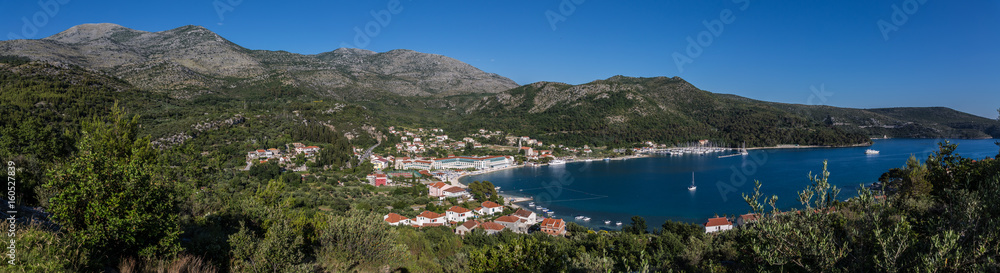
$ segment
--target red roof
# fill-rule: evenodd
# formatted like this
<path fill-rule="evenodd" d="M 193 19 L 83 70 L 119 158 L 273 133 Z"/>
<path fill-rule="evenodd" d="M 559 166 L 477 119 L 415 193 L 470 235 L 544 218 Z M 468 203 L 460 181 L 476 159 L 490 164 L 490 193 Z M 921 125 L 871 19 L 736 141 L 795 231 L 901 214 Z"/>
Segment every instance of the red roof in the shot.
<path fill-rule="evenodd" d="M 480 225 L 480 227 L 486 230 L 494 230 L 499 231 L 504 229 L 504 226 L 500 224 L 493 222 L 485 222 Z"/>
<path fill-rule="evenodd" d="M 470 210 L 465 208 L 456 206 L 453 206 L 446 211 L 448 211 L 458 213 L 463 213 L 470 212 Z"/>
<path fill-rule="evenodd" d="M 522 218 L 526 218 L 530 217 L 531 213 L 532 214 L 534 213 L 523 209 L 519 209 L 513 214 L 515 215 Z"/>
<path fill-rule="evenodd" d="M 723 217 L 719 217 L 715 218 L 710 218 L 705 224 L 706 227 L 720 226 L 727 225 L 732 225 L 730 221 L 727 218 Z"/>
<path fill-rule="evenodd" d="M 494 202 L 490 201 L 486 201 L 482 203 L 483 208 L 484 207 L 489 208 L 501 207 L 502 206 Z"/>
<path fill-rule="evenodd" d="M 473 220 L 469 220 L 467 221 L 461 225 L 467 229 L 473 229 L 480 225 L 480 222 Z"/>
<path fill-rule="evenodd" d="M 447 183 L 441 182 L 437 182 L 430 185 L 429 185 L 430 187 L 439 188 L 439 189 L 444 187 L 448 185 Z"/>
<path fill-rule="evenodd" d="M 386 222 L 393 223 L 397 223 L 404 220 L 408 220 L 409 219 L 405 217 L 395 213 L 389 213 L 385 219 Z"/>
<path fill-rule="evenodd" d="M 744 222 L 753 221 L 757 219 L 759 217 L 755 214 L 751 213 L 749 214 L 745 214 L 740 216 L 743 220 Z"/>
<path fill-rule="evenodd" d="M 495 218 L 495 222 L 500 222 L 515 223 L 519 221 L 521 219 L 513 216 L 502 216 L 496 219 Z"/>
<path fill-rule="evenodd" d="M 444 215 L 429 211 L 425 211 L 418 215 L 418 217 L 422 217 L 429 218 L 431 219 L 444 217 Z"/>
<path fill-rule="evenodd" d="M 444 189 L 444 191 L 454 193 L 465 192 L 465 190 L 461 188 L 457 187 L 451 187 Z"/>
<path fill-rule="evenodd" d="M 560 229 L 565 226 L 565 222 L 561 219 L 549 218 L 547 218 L 542 221 L 541 226 L 544 227 L 554 229 Z"/>

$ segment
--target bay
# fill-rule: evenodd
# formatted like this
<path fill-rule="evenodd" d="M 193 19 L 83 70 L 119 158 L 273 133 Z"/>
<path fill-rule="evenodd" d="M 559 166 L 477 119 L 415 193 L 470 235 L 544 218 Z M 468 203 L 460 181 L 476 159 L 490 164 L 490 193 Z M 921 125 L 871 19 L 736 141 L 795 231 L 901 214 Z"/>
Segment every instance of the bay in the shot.
<path fill-rule="evenodd" d="M 555 211 L 554 218 L 560 218 L 596 229 L 618 229 L 614 222 L 630 223 L 630 218 L 635 215 L 645 217 L 650 228 L 658 228 L 666 219 L 701 224 L 709 217 L 745 214 L 750 210 L 740 194 L 753 192 L 754 180 L 761 180 L 764 196 L 778 195 L 778 208 L 785 210 L 800 206 L 796 194 L 811 183 L 808 178 L 809 173 L 820 174 L 824 160 L 828 161 L 829 182 L 843 189 L 837 199 L 843 200 L 854 196 L 861 185 L 869 185 L 890 169 L 903 166 L 912 154 L 922 161 L 938 149 L 938 144 L 944 139 L 887 139 L 874 141 L 872 147 L 769 149 L 751 150 L 747 156 L 717 158 L 720 154 L 649 157 L 625 160 L 573 162 L 562 165 L 516 168 L 473 176 L 463 177 L 459 182 L 488 181 L 500 187 L 503 194 L 534 197 L 538 205 Z M 949 140 L 959 145 L 956 153 L 966 158 L 981 159 L 997 155 L 998 147 L 991 140 Z M 686 189 L 691 183 L 692 172 L 698 189 L 692 191 Z M 880 150 L 878 155 L 865 155 L 865 149 Z M 575 220 L 576 215 L 592 217 L 591 221 Z M 611 220 L 611 225 L 605 225 L 604 220 Z"/>

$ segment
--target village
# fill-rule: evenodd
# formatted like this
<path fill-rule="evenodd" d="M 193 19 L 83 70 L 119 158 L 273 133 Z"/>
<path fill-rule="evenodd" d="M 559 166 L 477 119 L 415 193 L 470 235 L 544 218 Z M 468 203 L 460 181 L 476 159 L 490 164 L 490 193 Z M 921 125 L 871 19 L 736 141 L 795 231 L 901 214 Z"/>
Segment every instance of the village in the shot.
<path fill-rule="evenodd" d="M 496 202 L 487 200 L 477 200 L 469 191 L 469 187 L 459 182 L 460 177 L 517 167 L 556 164 L 579 160 L 590 161 L 598 157 L 608 161 L 612 157 L 623 159 L 661 151 L 675 152 L 673 149 L 665 150 L 666 145 L 649 142 L 638 148 L 605 150 L 588 146 L 576 147 L 544 143 L 528 136 L 512 136 L 500 131 L 481 129 L 471 135 L 452 138 L 440 128 L 427 129 L 421 128 L 408 129 L 388 127 L 394 144 L 383 149 L 383 155 L 356 147 L 352 148 L 354 157 L 371 165 L 372 172 L 364 177 L 363 183 L 375 187 L 412 187 L 415 182 L 427 187 L 427 196 L 433 198 L 435 206 L 450 205 L 442 214 L 425 209 L 414 217 L 407 217 L 397 213 L 389 213 L 383 216 L 385 223 L 394 226 L 405 225 L 415 227 L 444 226 L 453 228 L 456 234 L 463 235 L 475 229 L 483 229 L 490 235 L 506 229 L 516 233 L 526 233 L 538 231 L 557 236 L 566 234 L 567 221 L 557 218 L 547 218 L 520 207 L 517 203 L 532 200 L 528 198 L 503 197 L 496 193 L 499 187 L 493 188 Z M 314 162 L 322 147 L 296 142 L 286 146 L 284 150 L 276 148 L 263 148 L 247 152 L 247 171 L 255 164 L 275 163 L 289 170 L 302 173 L 303 178 L 311 174 L 305 162 Z M 703 224 L 706 233 L 725 231 L 754 220 L 756 216 L 749 214 L 732 219 L 725 217 L 710 218 Z"/>

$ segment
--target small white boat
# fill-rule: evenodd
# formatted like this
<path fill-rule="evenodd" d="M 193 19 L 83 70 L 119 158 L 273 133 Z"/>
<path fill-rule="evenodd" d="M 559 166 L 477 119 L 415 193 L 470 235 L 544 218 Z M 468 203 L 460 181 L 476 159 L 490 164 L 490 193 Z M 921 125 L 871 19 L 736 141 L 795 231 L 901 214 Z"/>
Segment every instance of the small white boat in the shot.
<path fill-rule="evenodd" d="M 616 226 L 621 226 L 622 224 L 622 222 L 618 221 L 616 222 Z"/>
<path fill-rule="evenodd" d="M 535 203 L 531 202 L 530 203 L 529 201 L 528 206 L 533 208 L 536 207 Z"/>
<path fill-rule="evenodd" d="M 588 158 L 584 160 L 586 161 L 584 162 L 592 162 L 592 159 Z"/>
<path fill-rule="evenodd" d="M 586 217 L 582 215 L 578 215 L 574 218 L 578 220 L 582 220 Z"/>
<path fill-rule="evenodd" d="M 551 165 L 561 165 L 566 163 L 566 161 L 557 159 L 556 160 L 552 160 L 552 161 L 548 163 Z"/>
<path fill-rule="evenodd" d="M 587 217 L 583 217 L 582 220 L 585 221 L 589 221 L 593 218 Z"/>
<path fill-rule="evenodd" d="M 688 188 L 689 191 L 695 191 L 697 188 L 695 184 L 694 178 L 694 174 L 692 171 L 692 183 Z"/>
<path fill-rule="evenodd" d="M 879 154 L 879 151 L 878 150 L 868 149 L 864 152 L 869 155 Z"/>
<path fill-rule="evenodd" d="M 610 158 L 607 157 L 602 160 L 606 161 L 610 161 Z"/>
<path fill-rule="evenodd" d="M 554 213 L 555 212 L 550 210 L 546 212 L 548 215 L 553 215 Z"/>
<path fill-rule="evenodd" d="M 611 221 L 610 220 L 606 220 L 603 222 L 607 225 L 610 225 L 611 223 Z"/>

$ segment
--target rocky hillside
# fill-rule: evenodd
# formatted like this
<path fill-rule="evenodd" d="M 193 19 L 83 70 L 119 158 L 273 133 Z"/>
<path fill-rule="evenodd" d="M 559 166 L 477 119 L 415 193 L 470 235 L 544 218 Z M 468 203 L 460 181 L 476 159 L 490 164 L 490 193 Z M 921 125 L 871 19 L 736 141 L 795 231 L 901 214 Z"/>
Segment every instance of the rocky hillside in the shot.
<path fill-rule="evenodd" d="M 277 86 L 307 90 L 339 99 L 368 98 L 386 93 L 407 96 L 420 96 L 499 92 L 518 86 L 511 80 L 492 73 L 487 73 L 460 61 L 440 55 L 426 54 L 408 50 L 397 50 L 381 53 L 356 49 L 342 49 L 314 55 L 305 55 L 279 51 L 248 50 L 200 26 L 186 26 L 159 32 L 144 32 L 106 23 L 79 25 L 45 39 L 0 41 L 0 50 L 6 55 L 22 56 L 52 63 L 78 66 L 116 76 L 144 90 L 166 92 L 175 97 L 188 98 L 204 94 L 228 94 L 247 89 L 271 88 Z"/>
<path fill-rule="evenodd" d="M 682 142 L 705 138 L 732 144 L 745 142 L 751 146 L 768 146 L 780 144 L 842 145 L 865 143 L 869 137 L 926 138 L 979 138 L 1000 137 L 1000 122 L 944 108 L 855 109 L 765 102 L 727 94 L 717 94 L 701 90 L 681 78 L 675 77 L 636 78 L 618 76 L 581 85 L 544 82 L 533 83 L 481 99 L 465 110 L 472 127 L 499 124 L 510 130 L 523 130 L 527 133 L 547 135 L 552 139 L 577 139 L 582 143 L 632 143 L 645 141 Z"/>

